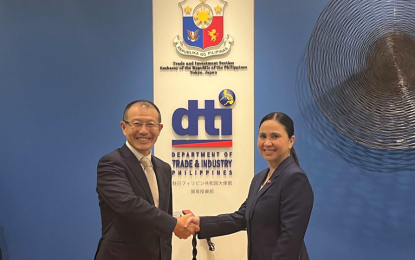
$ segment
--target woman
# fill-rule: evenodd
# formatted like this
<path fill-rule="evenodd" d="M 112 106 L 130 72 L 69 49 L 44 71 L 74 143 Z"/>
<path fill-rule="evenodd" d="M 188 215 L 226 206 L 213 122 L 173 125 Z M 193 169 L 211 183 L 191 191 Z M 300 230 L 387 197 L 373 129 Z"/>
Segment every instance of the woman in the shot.
<path fill-rule="evenodd" d="M 293 146 L 295 139 L 293 122 L 290 117 L 280 112 L 275 112 L 267 115 L 261 120 L 257 144 L 260 153 L 268 163 L 269 167 L 256 175 L 252 181 L 247 199 L 235 213 L 216 216 L 189 218 L 186 224 L 193 223 L 200 225 L 199 239 L 229 234 L 246 229 L 248 237 L 248 260 L 260 260 L 264 259 L 271 260 L 305 260 L 309 259 L 303 239 L 307 228 L 313 204 L 313 192 L 307 177 L 303 170 L 299 166 L 298 160 Z"/>

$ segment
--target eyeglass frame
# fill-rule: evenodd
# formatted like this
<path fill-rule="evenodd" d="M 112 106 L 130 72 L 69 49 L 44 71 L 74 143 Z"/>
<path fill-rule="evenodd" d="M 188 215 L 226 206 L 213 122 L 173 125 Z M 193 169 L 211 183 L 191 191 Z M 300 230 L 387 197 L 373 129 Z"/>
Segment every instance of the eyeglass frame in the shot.
<path fill-rule="evenodd" d="M 141 129 L 145 126 L 147 130 L 153 130 L 157 129 L 157 127 L 161 125 L 161 123 L 157 123 L 153 122 L 143 123 L 139 121 L 134 122 L 130 122 L 125 120 L 122 121 L 129 125 L 133 128 Z M 149 127 L 149 125 L 154 125 L 154 128 L 153 126 Z"/>

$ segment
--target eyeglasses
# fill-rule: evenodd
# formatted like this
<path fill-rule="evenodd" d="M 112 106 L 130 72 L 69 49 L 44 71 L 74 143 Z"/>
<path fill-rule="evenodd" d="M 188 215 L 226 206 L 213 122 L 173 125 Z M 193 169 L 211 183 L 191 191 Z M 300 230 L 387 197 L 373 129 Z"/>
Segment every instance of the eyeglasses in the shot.
<path fill-rule="evenodd" d="M 137 121 L 130 122 L 128 121 L 123 120 L 125 123 L 130 125 L 132 129 L 141 129 L 144 125 L 149 130 L 153 130 L 157 129 L 160 124 L 158 123 L 152 122 L 144 123 Z"/>

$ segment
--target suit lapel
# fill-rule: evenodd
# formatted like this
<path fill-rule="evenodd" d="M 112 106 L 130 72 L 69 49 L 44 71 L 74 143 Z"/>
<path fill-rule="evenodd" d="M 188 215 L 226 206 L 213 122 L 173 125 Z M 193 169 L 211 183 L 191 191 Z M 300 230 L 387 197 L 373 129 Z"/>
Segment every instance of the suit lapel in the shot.
<path fill-rule="evenodd" d="M 126 145 L 125 144 L 120 148 L 121 154 L 124 158 L 126 163 L 135 177 L 139 183 L 142 189 L 145 193 L 150 204 L 154 205 L 154 201 L 151 192 L 147 179 L 140 163 L 136 157 Z"/>
<path fill-rule="evenodd" d="M 267 174 L 268 170 L 269 169 L 266 169 L 264 170 L 259 173 L 258 172 L 258 177 L 256 179 L 255 183 L 253 185 L 252 195 L 256 195 L 262 183 L 261 183 L 264 179 Z"/>
<path fill-rule="evenodd" d="M 273 181 L 273 177 L 271 177 L 267 182 L 262 188 L 262 189 L 258 191 L 257 196 L 257 198 L 261 197 L 273 184 L 274 186 L 275 181 Z M 263 181 L 265 179 L 264 177 Z"/>
<path fill-rule="evenodd" d="M 254 190 L 252 192 L 253 199 L 250 204 L 252 205 L 249 208 L 249 219 L 251 219 L 253 214 L 254 209 L 258 199 L 272 186 L 273 186 L 277 179 L 279 175 L 283 172 L 286 167 L 292 163 L 294 163 L 294 159 L 290 156 L 284 160 L 277 168 L 272 175 L 269 180 L 263 187 L 260 191 L 259 189 L 268 172 L 268 168 L 259 173 L 260 176 L 258 176 L 257 181 L 253 185 Z"/>
<path fill-rule="evenodd" d="M 258 178 L 255 178 L 255 182 L 252 185 L 252 190 L 250 196 L 251 198 L 252 196 L 252 200 L 250 200 L 247 206 L 248 216 L 249 220 L 252 216 L 254 207 L 258 198 L 258 191 L 261 185 L 262 180 L 264 180 L 266 175 L 267 175 L 268 169 L 266 169 L 258 173 Z"/>

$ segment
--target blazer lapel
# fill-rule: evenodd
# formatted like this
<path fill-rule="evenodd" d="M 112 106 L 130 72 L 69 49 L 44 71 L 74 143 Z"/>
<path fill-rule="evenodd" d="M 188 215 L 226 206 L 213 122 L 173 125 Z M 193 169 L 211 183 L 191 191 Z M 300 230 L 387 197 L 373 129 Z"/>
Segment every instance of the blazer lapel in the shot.
<path fill-rule="evenodd" d="M 259 192 L 258 190 L 258 198 L 264 194 L 276 181 L 276 180 L 286 167 L 293 162 L 294 162 L 293 158 L 290 156 L 289 156 L 279 165 L 267 182 Z M 264 177 L 262 180 L 266 179 L 265 178 L 265 175 Z"/>
<path fill-rule="evenodd" d="M 258 172 L 258 176 L 255 180 L 255 183 L 252 184 L 252 190 L 250 196 L 251 198 L 252 196 L 252 200 L 249 200 L 249 202 L 247 206 L 248 216 L 249 220 L 252 216 L 254 207 L 258 198 L 258 191 L 261 185 L 262 180 L 264 180 L 266 175 L 267 175 L 268 169 L 264 169 L 264 170 L 259 173 Z"/>
<path fill-rule="evenodd" d="M 253 187 L 254 187 L 252 194 L 254 196 L 249 209 L 250 210 L 249 215 L 249 219 L 251 219 L 253 214 L 254 209 L 258 199 L 275 183 L 279 175 L 283 172 L 286 167 L 292 163 L 294 163 L 294 159 L 290 156 L 284 160 L 277 168 L 267 182 L 262 188 L 260 191 L 259 189 L 268 172 L 268 169 L 264 170 L 260 172 L 261 176 L 258 177 L 256 182 Z"/>
<path fill-rule="evenodd" d="M 147 197 L 147 200 L 153 205 L 154 205 L 154 201 L 151 192 L 147 179 L 140 163 L 138 160 L 128 147 L 125 144 L 121 147 L 120 152 L 121 150 L 121 154 L 125 159 L 125 161 L 128 166 L 131 170 L 133 174 L 138 181 L 142 189 L 145 193 Z"/>
<path fill-rule="evenodd" d="M 272 180 L 275 178 L 271 177 L 267 182 L 262 188 L 262 189 L 258 191 L 257 196 L 257 198 L 261 197 L 275 182 Z"/>

